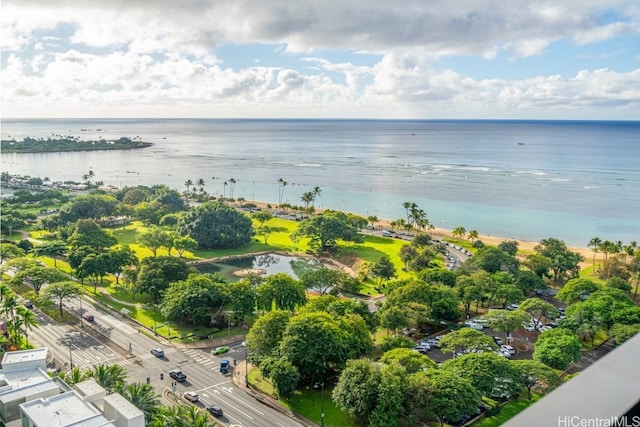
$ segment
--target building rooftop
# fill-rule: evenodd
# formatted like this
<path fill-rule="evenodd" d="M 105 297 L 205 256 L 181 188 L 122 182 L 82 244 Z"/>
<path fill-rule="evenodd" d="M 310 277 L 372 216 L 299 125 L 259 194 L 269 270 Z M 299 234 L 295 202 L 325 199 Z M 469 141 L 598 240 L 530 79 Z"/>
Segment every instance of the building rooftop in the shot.
<path fill-rule="evenodd" d="M 640 353 L 640 333 L 635 336 L 571 379 L 545 397 L 526 409 L 504 424 L 505 427 L 528 427 L 532 425 L 547 426 L 594 425 L 610 425 L 602 421 L 598 424 L 598 420 L 610 420 L 614 417 L 621 417 L 637 411 L 640 400 L 640 371 L 637 367 Z M 627 420 L 630 424 L 632 419 Z"/>
<path fill-rule="evenodd" d="M 40 368 L 26 368 L 6 371 L 5 369 L 0 370 L 0 401 L 5 402 L 10 402 L 39 393 L 45 390 L 57 389 L 58 387 L 47 374 L 47 373 Z"/>
<path fill-rule="evenodd" d="M 46 367 L 47 348 L 39 348 L 35 349 L 16 351 L 6 352 L 3 357 L 2 362 L 1 361 L 3 370 L 10 368 L 11 365 L 16 364 L 21 364 L 25 362 L 44 362 Z"/>
<path fill-rule="evenodd" d="M 101 426 L 115 427 L 115 425 L 107 420 L 100 412 L 97 408 L 81 399 L 76 392 L 71 391 L 45 399 L 38 399 L 27 402 L 20 405 L 25 416 L 31 420 L 35 425 L 42 426 L 69 426 L 96 427 Z"/>
<path fill-rule="evenodd" d="M 139 417 L 144 414 L 139 409 L 120 394 L 114 393 L 107 396 L 104 399 L 105 404 L 110 404 L 116 411 L 127 419 L 133 419 Z"/>

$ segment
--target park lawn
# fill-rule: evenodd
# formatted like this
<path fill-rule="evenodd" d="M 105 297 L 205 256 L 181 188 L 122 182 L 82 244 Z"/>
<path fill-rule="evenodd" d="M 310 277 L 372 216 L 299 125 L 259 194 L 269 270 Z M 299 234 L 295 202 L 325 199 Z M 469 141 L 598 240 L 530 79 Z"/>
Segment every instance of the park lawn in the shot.
<path fill-rule="evenodd" d="M 322 390 L 307 386 L 304 388 L 298 388 L 295 392 L 293 398 L 289 401 L 278 400 L 282 406 L 320 425 L 322 408 L 324 402 L 325 425 L 335 427 L 358 427 L 354 421 L 348 414 L 344 413 L 335 405 L 331 399 L 331 390 L 325 387 L 323 400 Z M 269 380 L 264 378 L 258 368 L 250 369 L 249 376 L 249 383 L 263 393 L 277 399 L 277 395 L 273 386 Z"/>
<path fill-rule="evenodd" d="M 603 343 L 609 338 L 605 330 L 601 330 L 595 333 L 593 344 L 590 340 L 586 341 L 581 341 L 581 351 L 590 351 L 596 348 Z"/>
<path fill-rule="evenodd" d="M 532 393 L 532 400 L 522 399 L 511 401 L 503 405 L 502 405 L 500 413 L 496 415 L 482 418 L 470 425 L 473 427 L 496 427 L 501 425 L 540 399 L 543 395 Z"/>

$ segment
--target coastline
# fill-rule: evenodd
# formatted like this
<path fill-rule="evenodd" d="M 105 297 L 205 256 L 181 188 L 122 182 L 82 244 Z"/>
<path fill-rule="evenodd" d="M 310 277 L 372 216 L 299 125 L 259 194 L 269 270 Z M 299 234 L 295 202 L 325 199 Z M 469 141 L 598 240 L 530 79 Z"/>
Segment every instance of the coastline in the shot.
<path fill-rule="evenodd" d="M 516 241 L 518 244 L 519 251 L 526 253 L 533 252 L 535 247 L 540 243 L 538 242 L 518 239 L 484 234 L 479 234 L 477 237 L 487 245 L 496 246 L 504 241 Z M 583 269 L 589 265 L 589 260 L 593 255 L 592 249 L 567 245 L 570 250 L 581 254 L 586 260 L 580 264 Z M 435 227 L 431 232 L 432 237 L 438 239 L 455 239 L 451 230 L 445 228 Z M 267 202 L 255 201 L 251 201 L 251 203 L 262 209 L 268 209 L 268 205 L 275 206 Z M 378 218 L 378 223 L 384 228 L 390 228 L 390 224 L 391 220 L 386 218 Z M 315 207 L 315 213 L 323 212 L 325 209 Z M 355 215 L 359 215 L 365 217 L 361 213 L 349 212 Z"/>

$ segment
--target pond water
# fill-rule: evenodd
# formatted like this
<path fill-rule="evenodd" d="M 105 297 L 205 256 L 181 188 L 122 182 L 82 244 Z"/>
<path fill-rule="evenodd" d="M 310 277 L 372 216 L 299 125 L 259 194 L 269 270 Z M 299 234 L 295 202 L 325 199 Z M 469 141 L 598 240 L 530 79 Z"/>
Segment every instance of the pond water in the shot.
<path fill-rule="evenodd" d="M 203 263 L 196 266 L 201 273 L 207 273 L 218 272 L 222 274 L 230 281 L 237 281 L 243 278 L 233 274 L 239 271 L 252 269 L 263 270 L 263 276 L 266 276 L 278 273 L 286 273 L 297 279 L 306 272 L 315 270 L 321 268 L 321 262 L 314 258 L 310 257 L 289 256 L 272 253 L 234 259 L 221 262 Z"/>

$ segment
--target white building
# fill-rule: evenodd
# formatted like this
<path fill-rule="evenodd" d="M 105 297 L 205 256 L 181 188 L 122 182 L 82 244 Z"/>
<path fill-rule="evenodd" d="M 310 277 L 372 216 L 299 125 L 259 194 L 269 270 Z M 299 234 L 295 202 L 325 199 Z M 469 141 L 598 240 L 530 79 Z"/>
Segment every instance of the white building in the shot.
<path fill-rule="evenodd" d="M 58 378 L 51 379 L 46 371 L 47 348 L 5 353 L 0 371 L 0 423 L 8 427 L 40 427 L 57 426 L 80 427 L 145 427 L 144 413 L 116 392 L 108 396 L 106 391 L 92 379 L 76 384 L 73 390 Z"/>

